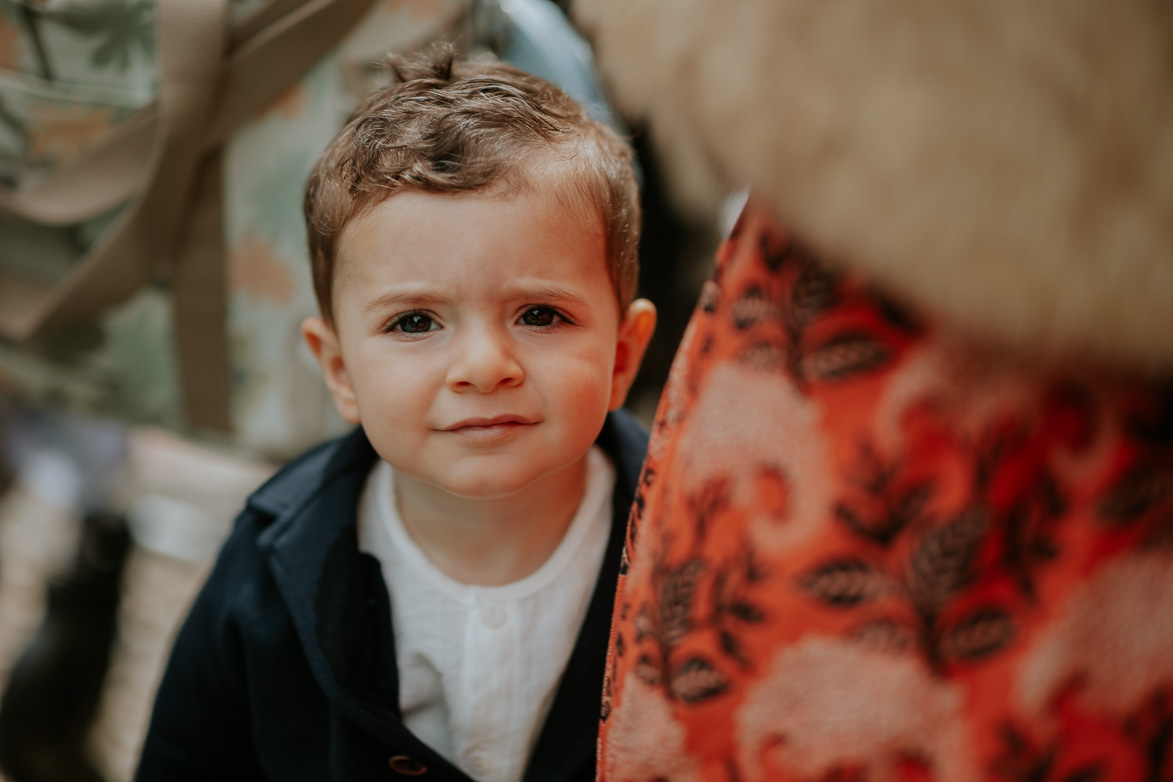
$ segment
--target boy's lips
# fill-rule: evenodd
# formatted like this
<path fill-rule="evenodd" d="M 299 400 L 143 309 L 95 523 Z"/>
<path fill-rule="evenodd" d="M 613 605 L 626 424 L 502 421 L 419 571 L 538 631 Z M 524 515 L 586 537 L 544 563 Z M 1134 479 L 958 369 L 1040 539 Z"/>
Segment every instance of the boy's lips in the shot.
<path fill-rule="evenodd" d="M 479 441 L 494 441 L 509 437 L 519 430 L 536 422 L 535 420 L 520 416 L 512 415 L 504 415 L 490 418 L 481 417 L 465 419 L 441 430 L 456 434 L 468 440 Z"/>
<path fill-rule="evenodd" d="M 443 429 L 447 431 L 455 431 L 468 428 L 489 428 L 497 426 L 516 424 L 517 425 L 528 425 L 534 423 L 532 419 L 514 415 L 502 415 L 490 418 L 479 417 L 464 419 Z"/>

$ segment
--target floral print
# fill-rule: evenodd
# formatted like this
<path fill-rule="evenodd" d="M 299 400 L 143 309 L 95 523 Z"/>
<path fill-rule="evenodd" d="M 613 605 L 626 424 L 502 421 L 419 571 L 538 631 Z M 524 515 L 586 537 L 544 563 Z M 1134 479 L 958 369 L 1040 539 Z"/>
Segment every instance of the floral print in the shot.
<path fill-rule="evenodd" d="M 707 780 L 1112 780 L 1169 779 L 1173 773 L 1173 521 L 1173 386 L 1101 372 L 1033 363 L 972 342 L 887 298 L 876 287 L 820 259 L 752 201 L 719 253 L 715 276 L 705 287 L 661 402 L 629 532 L 611 645 L 600 739 L 600 778 L 612 782 L 699 778 Z"/>

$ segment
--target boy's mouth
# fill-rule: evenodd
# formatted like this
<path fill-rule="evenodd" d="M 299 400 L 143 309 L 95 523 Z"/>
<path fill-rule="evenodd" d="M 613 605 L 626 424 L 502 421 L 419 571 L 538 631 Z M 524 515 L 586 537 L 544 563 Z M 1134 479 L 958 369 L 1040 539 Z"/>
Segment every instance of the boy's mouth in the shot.
<path fill-rule="evenodd" d="M 461 435 L 469 439 L 483 441 L 499 439 L 510 435 L 521 428 L 537 423 L 532 419 L 514 415 L 503 415 L 489 418 L 481 417 L 465 419 L 441 430 Z"/>
<path fill-rule="evenodd" d="M 447 431 L 452 431 L 467 428 L 487 428 L 497 426 L 510 424 L 527 425 L 533 423 L 533 420 L 521 416 L 511 415 L 503 415 L 490 418 L 481 417 L 464 419 L 444 429 Z"/>

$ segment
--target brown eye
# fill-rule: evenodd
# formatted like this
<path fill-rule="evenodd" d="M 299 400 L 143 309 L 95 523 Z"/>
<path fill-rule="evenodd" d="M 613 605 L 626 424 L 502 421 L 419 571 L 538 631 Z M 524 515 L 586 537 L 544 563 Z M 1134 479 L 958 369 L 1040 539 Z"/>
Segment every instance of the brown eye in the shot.
<path fill-rule="evenodd" d="M 534 327 L 545 327 L 553 325 L 560 319 L 560 315 L 554 310 L 546 307 L 533 307 L 524 312 L 518 320 L 524 325 Z"/>
<path fill-rule="evenodd" d="M 434 320 L 426 314 L 418 312 L 411 312 L 403 315 L 393 321 L 390 325 L 389 330 L 412 334 L 425 333 L 432 330 L 435 326 Z"/>

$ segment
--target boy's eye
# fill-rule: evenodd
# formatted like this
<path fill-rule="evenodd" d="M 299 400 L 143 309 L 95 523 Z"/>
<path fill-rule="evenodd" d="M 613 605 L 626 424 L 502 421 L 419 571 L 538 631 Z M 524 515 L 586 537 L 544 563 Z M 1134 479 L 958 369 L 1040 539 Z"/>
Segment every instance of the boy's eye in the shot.
<path fill-rule="evenodd" d="M 434 329 L 436 324 L 432 317 L 424 313 L 418 312 L 410 312 L 396 318 L 388 325 L 387 330 L 411 334 L 425 333 Z"/>
<path fill-rule="evenodd" d="M 554 325 L 560 321 L 565 322 L 566 320 L 562 315 L 552 308 L 546 307 L 531 307 L 524 311 L 520 317 L 519 322 L 526 326 L 537 327 L 546 327 Z"/>

